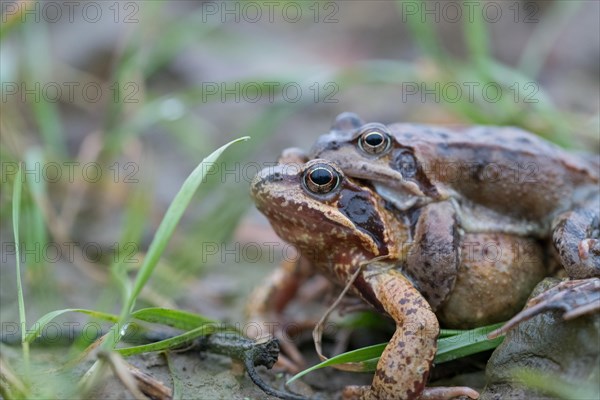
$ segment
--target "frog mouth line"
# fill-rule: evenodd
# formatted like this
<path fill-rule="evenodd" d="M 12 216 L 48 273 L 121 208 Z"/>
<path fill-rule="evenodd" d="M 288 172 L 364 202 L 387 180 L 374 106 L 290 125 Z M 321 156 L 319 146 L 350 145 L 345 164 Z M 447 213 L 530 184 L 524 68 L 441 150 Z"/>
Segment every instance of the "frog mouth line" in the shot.
<path fill-rule="evenodd" d="M 401 172 L 394 170 L 387 166 L 381 166 L 368 162 L 359 162 L 356 166 L 342 165 L 342 169 L 350 176 L 359 179 L 374 182 L 375 186 L 387 188 L 388 192 L 394 191 L 401 192 L 407 196 L 422 197 L 428 197 L 421 189 L 418 184 L 404 177 Z"/>
<path fill-rule="evenodd" d="M 416 195 L 410 192 L 383 184 L 379 182 L 375 182 L 374 185 L 377 193 L 383 198 L 392 204 L 400 211 L 406 211 L 415 207 L 424 205 L 432 200 L 427 197 Z"/>

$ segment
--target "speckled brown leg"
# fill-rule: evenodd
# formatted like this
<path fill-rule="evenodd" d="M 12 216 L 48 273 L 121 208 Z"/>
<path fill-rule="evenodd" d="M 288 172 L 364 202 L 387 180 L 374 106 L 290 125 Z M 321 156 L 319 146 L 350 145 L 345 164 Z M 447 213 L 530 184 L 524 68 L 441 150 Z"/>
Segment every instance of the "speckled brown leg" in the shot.
<path fill-rule="evenodd" d="M 426 301 L 405 277 L 396 271 L 376 272 L 376 268 L 369 268 L 364 274 L 364 278 L 371 288 L 384 310 L 396 321 L 396 331 L 380 358 L 371 387 L 350 386 L 344 390 L 344 398 L 377 399 L 419 399 L 422 395 L 447 393 L 451 389 L 451 397 L 466 395 L 476 399 L 478 393 L 468 388 L 438 388 L 424 389 L 436 351 L 439 328 L 437 318 Z"/>

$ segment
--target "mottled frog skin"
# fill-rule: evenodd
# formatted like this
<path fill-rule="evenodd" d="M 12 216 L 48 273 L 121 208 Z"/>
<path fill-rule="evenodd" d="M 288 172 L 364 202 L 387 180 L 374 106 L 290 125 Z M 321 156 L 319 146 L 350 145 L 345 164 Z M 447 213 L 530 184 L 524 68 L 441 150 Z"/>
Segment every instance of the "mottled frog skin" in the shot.
<path fill-rule="evenodd" d="M 497 232 L 539 238 L 552 238 L 563 265 L 571 278 L 600 277 L 600 192 L 599 188 L 600 160 L 599 155 L 574 155 L 526 131 L 512 127 L 496 127 L 480 126 L 452 128 L 404 123 L 385 125 L 377 123 L 364 123 L 356 114 L 344 113 L 337 118 L 330 132 L 319 138 L 310 153 L 311 158 L 324 158 L 337 164 L 347 176 L 371 181 L 378 193 L 400 209 L 407 210 L 435 204 L 449 203 L 459 228 L 469 232 Z"/>
<path fill-rule="evenodd" d="M 541 251 L 534 240 L 504 234 L 464 233 L 455 230 L 454 218 L 445 202 L 410 211 L 399 210 L 379 195 L 368 184 L 345 177 L 339 167 L 327 160 L 317 159 L 303 164 L 283 164 L 263 170 L 252 182 L 251 193 L 258 208 L 268 219 L 278 235 L 298 248 L 303 258 L 301 264 L 309 264 L 343 287 L 357 270 L 362 268 L 352 285 L 353 292 L 379 311 L 390 316 L 396 322 L 396 331 L 379 361 L 372 385 L 368 387 L 350 387 L 344 392 L 347 398 L 391 399 L 450 398 L 461 395 L 476 398 L 478 393 L 468 388 L 425 388 L 435 351 L 439 327 L 435 312 L 455 326 L 478 325 L 499 317 L 498 310 L 509 309 L 512 314 L 521 307 L 530 290 L 544 274 Z M 297 287 L 297 280 L 307 275 L 287 264 L 275 272 L 268 288 L 262 291 L 259 308 L 264 311 L 266 303 L 278 297 L 277 288 Z M 467 258 L 470 243 L 485 243 L 494 242 L 505 251 L 504 258 L 487 264 L 476 257 Z M 516 255 L 529 248 L 528 257 L 510 257 L 511 248 Z"/>

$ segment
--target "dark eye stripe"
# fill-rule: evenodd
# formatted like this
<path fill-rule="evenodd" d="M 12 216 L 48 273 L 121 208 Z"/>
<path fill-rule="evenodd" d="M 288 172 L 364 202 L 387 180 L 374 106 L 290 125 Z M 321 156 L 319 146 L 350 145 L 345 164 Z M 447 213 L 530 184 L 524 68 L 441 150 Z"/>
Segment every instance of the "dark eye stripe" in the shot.
<path fill-rule="evenodd" d="M 357 228 L 371 237 L 376 244 L 380 251 L 383 251 L 384 243 L 384 225 L 380 218 L 372 199 L 368 193 L 360 193 L 350 190 L 342 190 L 340 194 L 339 203 L 340 210 Z"/>

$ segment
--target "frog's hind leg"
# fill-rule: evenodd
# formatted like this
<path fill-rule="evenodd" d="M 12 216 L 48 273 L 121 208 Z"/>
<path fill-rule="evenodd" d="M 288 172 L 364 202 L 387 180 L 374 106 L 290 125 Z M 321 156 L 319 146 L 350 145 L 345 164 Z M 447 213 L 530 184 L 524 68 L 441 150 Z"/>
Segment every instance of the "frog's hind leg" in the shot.
<path fill-rule="evenodd" d="M 593 277 L 600 277 L 600 217 L 598 208 L 588 207 L 590 208 L 581 208 L 561 214 L 554 220 L 553 227 L 553 242 L 555 247 L 559 254 L 560 260 L 563 266 L 571 279 L 581 279 Z"/>
<path fill-rule="evenodd" d="M 428 303 L 409 281 L 397 271 L 389 271 L 385 273 L 364 273 L 364 279 L 383 309 L 396 321 L 396 331 L 379 359 L 375 375 L 371 386 L 350 386 L 345 389 L 343 395 L 345 399 L 449 399 L 461 396 L 466 396 L 474 399 L 478 398 L 478 392 L 466 387 L 432 388 L 425 387 L 436 351 L 439 326 L 437 319 Z"/>

